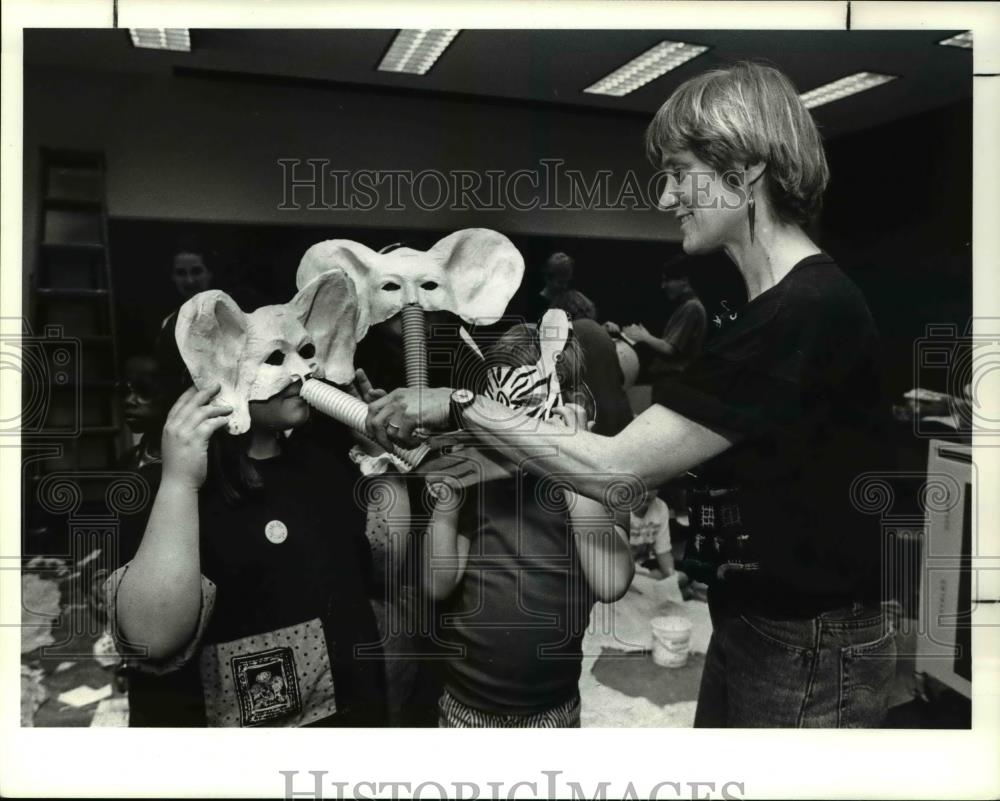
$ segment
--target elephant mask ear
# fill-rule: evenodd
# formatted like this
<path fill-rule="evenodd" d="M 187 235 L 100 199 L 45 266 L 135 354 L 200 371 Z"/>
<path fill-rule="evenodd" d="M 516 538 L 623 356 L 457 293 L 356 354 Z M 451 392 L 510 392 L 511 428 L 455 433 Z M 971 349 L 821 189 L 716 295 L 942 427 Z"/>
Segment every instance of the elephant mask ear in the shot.
<path fill-rule="evenodd" d="M 342 269 L 333 269 L 321 273 L 306 284 L 288 304 L 296 313 L 303 326 L 312 337 L 316 350 L 316 358 L 328 380 L 341 384 L 349 383 L 354 377 L 353 359 L 357 340 L 356 335 L 358 312 L 357 293 L 353 282 Z"/>
<path fill-rule="evenodd" d="M 332 270 L 341 270 L 350 278 L 353 284 L 356 313 L 356 327 L 354 333 L 355 342 L 362 340 L 371 325 L 381 320 L 371 320 L 370 305 L 367 299 L 368 289 L 380 255 L 362 244 L 349 240 L 329 240 L 312 245 L 303 256 L 298 267 L 296 277 L 296 287 L 301 290 L 317 277 Z M 361 295 L 361 303 L 357 302 Z"/>
<path fill-rule="evenodd" d="M 508 238 L 491 229 L 463 229 L 439 241 L 427 254 L 440 265 L 448 279 L 456 307 L 451 310 L 469 323 L 487 325 L 497 322 L 505 312 L 508 304 L 520 285 L 524 271 L 524 258 Z"/>
<path fill-rule="evenodd" d="M 247 317 L 230 296 L 220 290 L 210 290 L 196 295 L 185 303 L 179 311 L 175 331 L 176 342 L 181 356 L 197 388 L 203 389 L 216 381 L 222 387 L 214 400 L 215 404 L 232 406 L 233 411 L 229 418 L 228 431 L 232 434 L 242 434 L 250 428 L 250 421 L 247 397 L 238 386 L 241 360 L 247 337 Z"/>

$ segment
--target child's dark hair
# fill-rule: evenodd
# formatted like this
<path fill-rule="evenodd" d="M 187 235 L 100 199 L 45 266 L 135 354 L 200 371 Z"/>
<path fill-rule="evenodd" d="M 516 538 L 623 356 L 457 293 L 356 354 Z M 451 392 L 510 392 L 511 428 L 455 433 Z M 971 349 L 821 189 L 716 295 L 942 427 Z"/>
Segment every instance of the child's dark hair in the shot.
<path fill-rule="evenodd" d="M 580 344 L 571 326 L 566 343 L 556 365 L 556 374 L 559 380 L 564 403 L 577 403 L 585 409 L 589 420 L 593 420 L 596 415 L 596 405 L 585 379 L 585 358 Z M 531 323 L 520 323 L 511 327 L 490 347 L 485 356 L 485 367 L 533 365 L 541 358 L 539 326 Z"/>
<path fill-rule="evenodd" d="M 182 253 L 196 254 L 201 256 L 206 265 L 210 270 L 215 263 L 217 255 L 207 244 L 201 236 L 196 233 L 186 233 L 179 236 L 175 239 L 172 256 Z"/>
<path fill-rule="evenodd" d="M 597 320 L 597 312 L 595 304 L 588 297 L 576 290 L 567 290 L 554 297 L 550 304 L 550 308 L 561 309 L 566 312 L 570 320 L 586 319 Z"/>

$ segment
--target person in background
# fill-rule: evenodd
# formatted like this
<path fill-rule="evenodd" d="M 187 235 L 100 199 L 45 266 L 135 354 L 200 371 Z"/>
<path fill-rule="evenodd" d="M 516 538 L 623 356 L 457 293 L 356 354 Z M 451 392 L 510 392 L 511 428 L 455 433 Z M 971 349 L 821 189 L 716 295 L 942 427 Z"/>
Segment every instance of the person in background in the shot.
<path fill-rule="evenodd" d="M 133 472 L 144 481 L 151 495 L 155 494 L 159 485 L 162 467 L 160 443 L 161 435 L 167 412 L 172 404 L 172 398 L 165 397 L 161 391 L 159 361 L 154 353 L 138 353 L 127 358 L 124 365 L 123 378 L 115 385 L 124 422 L 131 436 L 131 446 L 118 457 L 116 465 L 117 470 Z M 107 620 L 107 606 L 103 586 L 109 575 L 109 570 L 103 568 L 95 570 L 88 589 L 87 602 L 96 619 L 105 626 L 105 631 L 94 646 L 94 652 L 105 657 L 115 654 L 115 645 Z M 120 659 L 115 664 L 115 683 L 123 692 L 127 690 L 128 674 Z M 117 565 L 121 560 L 113 553 L 108 561 Z M 121 547 L 120 537 L 115 545 Z M 113 666 L 107 662 L 101 662 L 106 666 Z"/>
<path fill-rule="evenodd" d="M 624 389 L 624 377 L 614 342 L 608 332 L 596 322 L 597 312 L 595 305 L 587 296 L 576 290 L 566 290 L 553 298 L 551 308 L 560 309 L 566 312 L 583 353 L 581 382 L 587 386 L 593 395 L 597 411 L 595 424 L 592 430 L 596 433 L 610 436 L 620 432 L 633 418 L 627 395 Z"/>
<path fill-rule="evenodd" d="M 666 265 L 661 275 L 661 289 L 667 298 L 669 317 L 661 337 L 656 337 L 642 324 L 635 323 L 620 328 L 614 323 L 605 323 L 610 334 L 614 335 L 620 332 L 623 337 L 639 346 L 646 358 L 642 359 L 648 366 L 648 376 L 654 378 L 666 374 L 683 371 L 701 354 L 707 327 L 707 316 L 705 308 L 695 293 L 686 274 L 680 271 L 672 261 Z"/>
<path fill-rule="evenodd" d="M 172 256 L 171 279 L 177 291 L 173 307 L 161 322 L 161 330 L 165 329 L 182 304 L 199 293 L 211 289 L 222 289 L 234 299 L 241 308 L 249 312 L 271 302 L 263 293 L 243 280 L 242 271 L 230 264 L 223 270 L 220 255 L 193 236 L 180 238 Z"/>
<path fill-rule="evenodd" d="M 215 272 L 209 265 L 206 248 L 193 237 L 181 237 L 176 244 L 171 260 L 170 277 L 177 294 L 170 303 L 170 310 L 161 320 L 160 329 L 165 330 L 181 305 L 199 293 L 214 288 L 216 284 Z"/>
<path fill-rule="evenodd" d="M 157 377 L 159 369 L 156 357 L 151 354 L 138 354 L 127 358 L 124 368 L 124 377 L 117 387 L 123 403 L 123 418 L 132 436 L 132 446 L 119 461 L 119 466 L 128 469 L 139 469 L 160 461 L 160 436 L 167 409 L 157 391 Z"/>
<path fill-rule="evenodd" d="M 669 577 L 675 573 L 670 528 L 670 511 L 667 504 L 659 497 L 656 488 L 649 488 L 643 497 L 639 505 L 630 511 L 629 542 L 636 565 L 636 572 L 660 578 Z"/>
<path fill-rule="evenodd" d="M 631 344 L 639 365 L 636 378 L 641 382 L 653 384 L 680 373 L 699 357 L 703 348 L 707 325 L 707 316 L 705 308 L 694 292 L 687 274 L 688 258 L 682 254 L 665 263 L 661 272 L 660 288 L 666 297 L 668 318 L 661 338 L 654 337 L 642 324 L 629 325 L 620 330 L 614 323 L 606 323 L 605 327 L 610 334 L 622 337 L 618 346 L 623 347 L 622 342 Z M 680 478 L 661 488 L 671 510 L 676 511 L 686 508 L 684 481 Z"/>
<path fill-rule="evenodd" d="M 563 252 L 555 252 L 549 256 L 543 269 L 544 286 L 541 291 L 529 301 L 527 312 L 527 322 L 537 322 L 551 305 L 552 300 L 558 295 L 569 289 L 573 280 L 575 263 L 572 257 Z"/>
<path fill-rule="evenodd" d="M 208 265 L 203 251 L 195 245 L 186 243 L 174 254 L 171 275 L 172 280 L 182 303 L 199 293 L 212 288 L 214 279 L 213 271 Z"/>

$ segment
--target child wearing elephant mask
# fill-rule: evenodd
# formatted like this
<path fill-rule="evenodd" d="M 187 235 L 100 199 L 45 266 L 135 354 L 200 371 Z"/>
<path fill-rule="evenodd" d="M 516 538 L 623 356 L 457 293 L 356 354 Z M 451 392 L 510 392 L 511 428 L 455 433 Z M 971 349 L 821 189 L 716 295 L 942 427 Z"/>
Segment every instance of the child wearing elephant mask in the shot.
<path fill-rule="evenodd" d="M 523 277 L 524 263 L 521 254 L 508 238 L 496 231 L 474 228 L 451 233 L 422 251 L 416 242 L 398 243 L 376 251 L 358 242 L 341 239 L 318 242 L 305 252 L 297 270 L 297 284 L 300 288 L 330 270 L 343 270 L 352 280 L 359 294 L 358 347 L 355 358 L 375 386 L 397 387 L 409 379 L 404 318 L 406 307 L 419 306 L 427 343 L 426 378 L 428 386 L 466 386 L 479 373 L 481 354 L 461 324 L 492 325 L 500 319 Z M 420 587 L 418 542 L 393 534 L 411 516 L 421 520 L 429 511 L 422 476 L 391 471 L 370 477 L 365 496 L 393 498 L 392 504 L 373 503 L 368 520 L 368 533 L 375 556 L 376 578 L 383 577 L 382 596 L 375 601 L 378 613 L 385 621 L 385 651 L 389 714 L 392 725 L 436 725 L 437 703 L 441 690 L 440 659 L 413 659 L 412 654 L 437 654 L 426 606 L 419 598 Z"/>
<path fill-rule="evenodd" d="M 380 725 L 384 718 L 384 688 L 375 621 L 368 601 L 370 556 L 364 536 L 364 515 L 353 495 L 357 471 L 346 455 L 353 441 L 344 427 L 329 425 L 321 437 L 299 392 L 306 378 L 324 378 L 344 385 L 352 380 L 358 311 L 354 286 L 342 271 L 330 271 L 303 287 L 290 302 L 245 314 L 228 295 L 215 289 L 194 296 L 181 307 L 173 334 L 174 354 L 193 383 L 170 408 L 162 435 L 162 479 L 148 518 L 121 532 L 126 555 L 130 535 L 139 542 L 134 557 L 114 573 L 106 585 L 110 618 L 130 672 L 130 726 L 269 726 Z M 372 659 L 355 658 L 364 645 Z"/>

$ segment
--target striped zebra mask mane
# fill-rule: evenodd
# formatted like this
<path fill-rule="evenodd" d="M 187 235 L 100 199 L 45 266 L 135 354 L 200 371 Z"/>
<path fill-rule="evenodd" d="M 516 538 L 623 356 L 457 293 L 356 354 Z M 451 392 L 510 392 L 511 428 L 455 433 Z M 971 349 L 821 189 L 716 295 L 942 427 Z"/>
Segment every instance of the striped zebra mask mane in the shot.
<path fill-rule="evenodd" d="M 546 420 L 553 416 L 552 410 L 563 405 L 562 391 L 556 367 L 561 358 L 569 336 L 570 323 L 565 311 L 558 309 L 550 309 L 544 315 L 538 329 L 540 356 L 535 364 L 514 366 L 500 365 L 488 368 L 485 395 L 495 401 L 512 408 L 523 410 L 529 417 Z"/>

